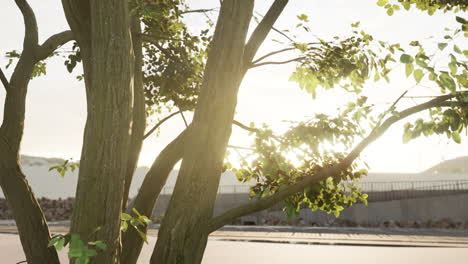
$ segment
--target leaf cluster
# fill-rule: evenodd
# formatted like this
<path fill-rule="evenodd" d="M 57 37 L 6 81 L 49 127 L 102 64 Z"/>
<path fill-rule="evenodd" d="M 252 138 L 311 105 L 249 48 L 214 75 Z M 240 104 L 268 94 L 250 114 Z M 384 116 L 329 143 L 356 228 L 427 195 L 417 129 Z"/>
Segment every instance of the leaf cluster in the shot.
<path fill-rule="evenodd" d="M 382 7 L 386 9 L 389 16 L 393 15 L 395 11 L 399 11 L 402 6 L 405 10 L 409 10 L 413 7 L 420 10 L 425 11 L 430 15 L 433 15 L 436 11 L 440 10 L 444 12 L 452 11 L 456 13 L 462 11 L 468 10 L 468 3 L 464 0 L 399 0 L 395 1 L 387 0 L 378 0 L 377 5 Z"/>
<path fill-rule="evenodd" d="M 86 242 L 82 240 L 78 234 L 72 234 L 68 233 L 64 235 L 60 234 L 54 235 L 48 243 L 48 247 L 55 247 L 55 249 L 59 251 L 69 245 L 68 258 L 78 264 L 86 264 L 90 262 L 91 258 L 97 255 L 99 250 L 103 251 L 107 249 L 105 242 L 99 240 L 97 241 Z M 91 233 L 94 233 L 101 228 L 97 228 Z"/>
<path fill-rule="evenodd" d="M 351 148 L 355 138 L 363 135 L 364 131 L 360 125 L 361 121 L 366 118 L 370 111 L 371 107 L 365 104 L 367 98 L 361 97 L 354 103 L 350 103 L 344 111 L 336 117 L 332 117 L 322 114 L 318 114 L 311 120 L 300 122 L 296 122 L 281 136 L 274 135 L 272 130 L 265 126 L 255 131 L 255 141 L 253 145 L 254 152 L 250 154 L 252 161 L 243 160 L 239 168 L 234 168 L 238 180 L 244 182 L 254 181 L 257 183 L 251 188 L 250 198 L 260 198 L 273 195 L 286 187 L 297 183 L 307 177 L 314 177 L 321 169 L 336 165 L 344 158 L 344 154 L 327 148 L 327 146 L 341 146 L 345 149 Z M 314 210 L 321 210 L 339 216 L 340 211 L 358 201 L 366 202 L 366 196 L 361 191 L 357 183 L 359 179 L 367 174 L 367 170 L 358 168 L 357 164 L 352 164 L 352 166 L 329 178 L 307 187 L 304 191 L 295 194 L 287 198 L 284 202 L 284 210 L 288 216 L 295 216 L 302 207 L 306 206 Z M 295 155 L 295 160 L 291 157 Z"/>
<path fill-rule="evenodd" d="M 146 234 L 140 229 L 149 226 L 152 222 L 148 217 L 140 214 L 136 208 L 131 209 L 135 215 L 135 216 L 125 213 L 121 213 L 121 231 L 125 233 L 128 229 L 129 223 L 131 227 L 132 226 L 142 239 L 147 243 L 148 243 Z"/>
<path fill-rule="evenodd" d="M 467 129 L 468 125 L 468 97 L 460 95 L 454 103 L 454 107 L 444 110 L 441 108 L 437 108 L 430 110 L 430 117 L 427 121 L 420 117 L 412 123 L 406 123 L 404 127 L 403 142 L 406 143 L 413 139 L 417 138 L 423 135 L 427 137 L 434 134 L 440 135 L 445 134 L 450 139 L 457 143 L 461 143 L 461 137 L 460 135 L 463 129 Z M 465 105 L 457 106 L 457 102 L 465 103 L 463 104 Z"/>
<path fill-rule="evenodd" d="M 389 81 L 388 76 L 390 70 L 387 66 L 388 61 L 395 61 L 391 55 L 381 56 L 382 50 L 374 51 L 376 42 L 372 36 L 363 31 L 353 30 L 352 36 L 347 38 L 341 39 L 337 37 L 330 41 L 319 39 L 319 43 L 293 43 L 294 47 L 302 53 L 304 58 L 290 77 L 290 81 L 297 82 L 301 88 L 312 94 L 315 99 L 316 95 L 316 90 L 318 86 L 329 89 L 339 86 L 351 92 L 360 93 L 366 81 L 370 79 L 372 71 L 376 82 L 382 77 Z M 398 44 L 392 45 L 383 42 L 379 42 L 381 47 L 390 53 L 395 53 L 395 50 L 401 49 Z M 359 23 L 354 23 L 352 27 L 358 27 Z"/>
<path fill-rule="evenodd" d="M 79 163 L 73 161 L 73 159 L 67 159 L 61 164 L 50 167 L 48 171 L 51 171 L 56 170 L 63 179 L 66 173 L 66 172 L 70 170 L 72 172 L 74 172 L 78 167 L 79 169 Z"/>
<path fill-rule="evenodd" d="M 143 34 L 150 37 L 152 41 L 146 41 L 144 45 L 145 54 L 144 59 L 144 75 L 146 103 L 148 108 L 171 104 L 182 110 L 190 110 L 194 108 L 202 81 L 208 46 L 211 41 L 210 29 L 202 30 L 199 35 L 191 33 L 182 20 L 183 16 L 184 1 L 173 0 L 171 1 L 138 1 L 139 5 L 135 6 L 134 11 L 141 15 L 144 26 Z"/>

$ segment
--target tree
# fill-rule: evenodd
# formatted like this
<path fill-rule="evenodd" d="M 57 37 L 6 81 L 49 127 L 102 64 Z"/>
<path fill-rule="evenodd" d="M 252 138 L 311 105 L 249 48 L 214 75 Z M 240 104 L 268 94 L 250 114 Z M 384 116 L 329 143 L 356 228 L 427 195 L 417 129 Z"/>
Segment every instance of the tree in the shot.
<path fill-rule="evenodd" d="M 17 5 L 23 15 L 25 27 L 25 35 L 23 43 L 23 49 L 10 80 L 0 71 L 1 80 L 6 92 L 3 121 L 0 130 L 0 185 L 14 213 L 22 244 L 29 263 L 59 263 L 56 251 L 47 246 L 50 236 L 45 218 L 21 168 L 19 164 L 20 143 L 23 135 L 25 114 L 25 104 L 28 84 L 33 75 L 37 74 L 37 64 L 51 55 L 55 49 L 72 39 L 72 34 L 69 30 L 52 36 L 40 46 L 38 42 L 38 32 L 36 20 L 33 11 L 25 0 L 15 0 Z"/>
<path fill-rule="evenodd" d="M 26 30 L 24 47 L 12 77 L 8 80 L 2 73 L 2 82 L 6 89 L 5 116 L 0 132 L 2 136 L 0 184 L 13 209 L 28 263 L 58 263 L 57 253 L 48 246 L 50 236 L 41 211 L 18 165 L 18 158 L 24 119 L 24 104 L 28 82 L 57 47 L 73 39 L 77 42 L 75 52 L 67 64 L 70 71 L 82 59 L 88 106 L 88 115 L 80 167 L 80 173 L 71 230 L 71 248 L 78 237 L 105 250 L 92 259 L 93 263 L 136 263 L 143 241 L 140 236 L 145 230 L 144 215 L 150 216 L 157 198 L 173 166 L 181 159 L 182 164 L 175 189 L 161 227 L 151 263 L 200 263 L 210 233 L 238 217 L 268 208 L 281 202 L 287 214 L 293 216 L 303 205 L 338 214 L 344 207 L 366 198 L 352 182 L 367 174 L 355 161 L 363 150 L 396 122 L 414 114 L 431 109 L 431 121 L 420 120 L 405 127 L 405 140 L 433 133 L 445 133 L 457 143 L 460 139 L 459 132 L 468 125 L 466 62 L 457 58 L 464 53 L 456 45 L 448 63 L 449 71 L 430 64 L 430 56 L 417 41 L 410 44 L 418 49 L 415 55 L 408 54 L 401 45 L 375 41 L 368 33 L 355 31 L 351 37 L 326 41 L 321 39 L 302 44 L 290 37 L 286 47 L 255 59 L 257 52 L 287 4 L 288 0 L 275 0 L 247 41 L 247 34 L 253 14 L 254 0 L 222 0 L 213 40 L 204 32 L 200 38 L 189 35 L 181 21 L 184 2 L 174 1 L 116 1 L 89 2 L 62 0 L 71 32 L 63 32 L 52 37 L 41 46 L 37 45 L 37 27 L 32 10 L 25 0 L 15 0 L 24 15 Z M 425 75 L 441 87 L 441 95 L 416 106 L 397 111 L 398 100 L 376 120 L 369 119 L 373 109 L 362 96 L 336 117 L 319 114 L 313 119 L 292 125 L 290 130 L 279 136 L 268 128 L 249 127 L 233 120 L 240 83 L 250 68 L 273 64 L 298 63 L 291 79 L 315 97 L 318 87 L 332 88 L 341 87 L 352 93 L 359 93 L 367 81 L 380 78 L 388 79 L 389 65 L 398 57 L 405 66 L 407 75 L 419 82 Z M 124 234 L 120 248 L 120 224 L 131 218 L 130 214 L 119 215 L 125 209 L 129 187 L 143 139 L 145 126 L 145 98 L 147 108 L 157 111 L 169 105 L 182 111 L 194 109 L 193 123 L 161 152 L 148 173 L 137 197 L 128 212 L 134 214 L 137 229 L 128 229 Z M 213 208 L 221 173 L 226 167 L 224 160 L 233 123 L 255 134 L 253 161 L 244 163 L 236 169 L 239 179 L 245 181 L 256 179 L 258 184 L 252 188 L 253 202 L 213 217 Z M 390 16 L 402 7 L 408 9 L 414 6 L 431 14 L 440 9 L 447 11 L 468 8 L 462 1 L 400 1 L 392 5 L 388 0 L 380 0 L 377 4 L 385 8 Z M 325 153 L 319 149 L 324 141 L 345 145 L 348 153 Z M 299 57 L 284 61 L 265 61 L 270 57 L 291 50 L 299 52 Z M 303 162 L 299 167 L 288 160 L 285 153 L 300 150 Z M 457 16 L 462 28 L 454 31 L 453 36 L 467 31 L 467 20 Z M 372 126 L 371 132 L 366 135 L 363 128 L 366 123 Z M 85 250 L 85 257 L 91 257 L 97 252 Z M 306 23 L 307 15 L 299 15 L 298 19 Z M 353 145 L 353 140 L 360 135 L 363 140 Z M 442 51 L 449 44 L 444 42 L 438 45 Z M 208 44 L 208 54 L 202 44 Z"/>

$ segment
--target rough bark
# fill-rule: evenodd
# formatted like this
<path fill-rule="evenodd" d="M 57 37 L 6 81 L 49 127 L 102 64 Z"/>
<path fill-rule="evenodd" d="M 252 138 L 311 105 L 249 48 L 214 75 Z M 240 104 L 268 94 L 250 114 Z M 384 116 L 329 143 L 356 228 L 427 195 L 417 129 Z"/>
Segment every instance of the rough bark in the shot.
<path fill-rule="evenodd" d="M 158 235 L 158 240 L 151 259 L 151 264 L 158 263 L 172 264 L 179 263 L 200 263 L 202 259 L 207 240 L 206 226 L 212 215 L 226 148 L 231 132 L 232 123 L 237 100 L 237 93 L 242 78 L 244 50 L 247 32 L 253 9 L 253 0 L 226 0 L 223 1 L 206 67 L 202 86 L 194 116 L 188 135 L 188 141 L 185 145 L 183 160 L 175 189 Z"/>
<path fill-rule="evenodd" d="M 133 49 L 135 58 L 134 75 L 134 93 L 133 112 L 132 131 L 130 147 L 128 151 L 129 157 L 126 171 L 125 182 L 123 207 L 123 211 L 125 211 L 127 206 L 127 202 L 129 198 L 129 192 L 135 170 L 136 170 L 139 157 L 143 142 L 146 124 L 145 101 L 144 93 L 143 74 L 142 70 L 143 64 L 143 57 L 140 20 L 138 17 L 132 16 L 131 26 Z"/>
<path fill-rule="evenodd" d="M 21 168 L 19 159 L 20 147 L 24 129 L 25 111 L 25 104 L 28 86 L 35 64 L 39 61 L 48 57 L 59 46 L 71 40 L 72 36 L 69 31 L 57 34 L 50 38 L 42 45 L 38 46 L 38 33 L 37 24 L 33 10 L 25 0 L 15 0 L 23 16 L 25 25 L 25 34 L 22 53 L 9 82 L 2 72 L 2 82 L 7 90 L 4 107 L 4 115 L 2 124 L 0 128 L 0 185 L 9 204 L 12 209 L 25 255 L 28 263 L 59 263 L 56 249 L 47 247 L 50 235 L 46 221 L 41 209 Z"/>
<path fill-rule="evenodd" d="M 142 214 L 148 216 L 152 216 L 157 199 L 161 191 L 164 186 L 169 175 L 174 166 L 182 157 L 184 146 L 186 139 L 187 129 L 168 145 L 163 150 L 159 155 L 146 175 L 139 192 L 132 205 L 135 208 Z M 121 262 L 127 264 L 136 264 L 143 245 L 143 240 L 133 228 L 129 228 L 126 233 L 123 234 L 122 241 L 123 250 Z M 146 233 L 146 229 L 144 228 L 141 230 Z"/>
<path fill-rule="evenodd" d="M 103 240 L 108 248 L 92 259 L 92 263 L 120 263 L 120 216 L 124 194 L 125 177 L 129 160 L 128 149 L 130 145 L 133 101 L 133 75 L 134 61 L 130 28 L 130 17 L 127 1 L 121 0 L 116 1 L 108 0 L 93 1 L 63 0 L 65 14 L 82 52 L 87 99 L 87 118 L 84 135 L 75 205 L 71 226 L 71 233 L 79 234 L 83 240 Z M 102 228 L 91 235 L 92 231 L 98 227 Z"/>

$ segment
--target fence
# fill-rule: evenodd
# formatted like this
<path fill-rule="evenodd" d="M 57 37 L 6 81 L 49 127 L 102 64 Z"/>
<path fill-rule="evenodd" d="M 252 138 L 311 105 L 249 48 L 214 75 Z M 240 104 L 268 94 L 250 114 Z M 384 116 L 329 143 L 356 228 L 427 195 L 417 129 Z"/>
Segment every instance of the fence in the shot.
<path fill-rule="evenodd" d="M 397 210 L 403 210 L 401 205 L 406 203 L 415 204 L 414 208 L 430 208 L 425 210 L 434 214 L 433 218 L 436 219 L 437 214 L 449 216 L 467 210 L 462 210 L 456 206 L 459 204 L 451 202 L 446 205 L 440 206 L 431 206 L 437 203 L 431 200 L 444 201 L 448 199 L 454 199 L 452 195 L 457 194 L 464 194 L 468 193 L 468 180 L 438 180 L 396 181 L 391 182 L 379 181 L 362 181 L 360 184 L 363 191 L 368 194 L 369 207 L 363 207 L 351 208 L 343 217 L 353 221 L 376 222 L 387 219 L 403 219 L 410 218 L 418 219 L 419 215 L 411 216 L 407 216 Z M 250 186 L 244 185 L 221 185 L 218 190 L 218 195 L 216 205 L 214 211 L 215 215 L 219 214 L 227 210 L 249 202 L 249 192 Z M 174 187 L 164 187 L 156 205 L 155 215 L 159 215 L 164 213 Z M 333 216 L 320 212 L 312 212 L 309 210 L 303 210 L 301 217 L 308 221 L 320 222 L 335 221 Z M 279 217 L 284 214 L 281 211 L 283 205 L 279 204 L 265 211 L 269 215 Z M 379 201 L 392 206 L 385 208 L 378 207 Z M 370 219 L 359 219 L 363 215 L 369 215 Z M 416 198 L 423 198 L 423 202 L 416 200 L 410 200 Z M 421 219 L 425 219 L 425 215 L 421 213 Z M 440 210 L 448 210 L 445 214 Z M 360 213 L 352 213 L 354 210 Z M 464 209 L 465 204 L 461 205 Z"/>
<path fill-rule="evenodd" d="M 429 192 L 434 191 L 451 191 L 455 192 L 464 191 L 468 191 L 468 179 L 466 180 L 428 180 L 406 181 L 362 181 L 360 184 L 362 191 L 367 193 L 388 192 L 414 191 L 418 192 L 419 191 Z M 245 185 L 221 185 L 218 189 L 218 194 L 236 194 L 249 193 L 251 186 Z M 163 189 L 161 194 L 170 194 L 174 191 L 174 186 L 165 186 Z"/>

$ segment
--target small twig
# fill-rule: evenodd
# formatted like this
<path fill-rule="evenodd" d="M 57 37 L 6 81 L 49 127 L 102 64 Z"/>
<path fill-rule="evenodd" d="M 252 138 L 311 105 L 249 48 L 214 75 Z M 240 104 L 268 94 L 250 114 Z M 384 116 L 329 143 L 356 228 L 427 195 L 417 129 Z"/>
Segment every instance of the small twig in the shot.
<path fill-rule="evenodd" d="M 10 88 L 9 82 L 8 81 L 2 70 L 0 68 L 0 79 L 6 91 L 7 91 L 7 93 Z"/>
<path fill-rule="evenodd" d="M 146 139 L 148 137 L 158 128 L 166 121 L 170 119 L 172 117 L 182 112 L 180 111 L 173 113 L 169 115 L 161 120 L 149 131 L 143 136 L 143 139 Z"/>
<path fill-rule="evenodd" d="M 212 8 L 210 9 L 203 9 L 187 10 L 182 12 L 181 14 L 197 13 L 205 13 L 214 11 L 218 8 Z"/>
<path fill-rule="evenodd" d="M 408 93 L 411 88 L 403 92 L 392 104 L 388 109 L 386 112 L 384 112 L 382 116 L 381 116 L 376 124 L 376 125 L 372 131 L 373 132 L 378 128 L 383 120 L 386 116 L 388 112 L 389 111 L 394 108 L 397 103 Z"/>
<path fill-rule="evenodd" d="M 157 47 L 160 51 L 168 57 L 172 57 L 173 55 L 166 49 L 158 43 L 159 39 L 159 38 L 150 35 L 144 34 L 141 35 L 143 41 L 146 42 L 150 43 Z"/>
<path fill-rule="evenodd" d="M 288 51 L 294 50 L 297 48 L 293 47 L 289 47 L 291 48 L 286 48 L 272 52 L 269 53 L 253 61 L 252 64 L 256 64 L 261 61 L 271 56 Z"/>
<path fill-rule="evenodd" d="M 226 147 L 231 148 L 237 150 L 239 149 L 244 150 L 256 151 L 256 149 L 252 148 L 237 146 L 231 145 L 229 145 Z"/>
<path fill-rule="evenodd" d="M 188 123 L 182 111 L 179 111 L 180 114 L 183 120 L 186 127 L 187 129 L 188 127 Z"/>
<path fill-rule="evenodd" d="M 268 65 L 278 65 L 287 64 L 293 62 L 297 62 L 301 61 L 305 59 L 305 57 L 300 57 L 296 58 L 284 61 L 271 61 L 255 64 L 252 65 L 248 68 L 253 68 Z"/>
<path fill-rule="evenodd" d="M 233 119 L 233 124 L 245 130 L 252 132 L 258 132 L 258 129 L 250 127 L 238 121 L 234 120 Z"/>
<path fill-rule="evenodd" d="M 440 96 L 438 95 L 434 95 L 432 96 L 405 96 L 402 98 L 406 99 L 410 99 L 417 98 L 415 99 L 420 98 L 434 98 Z"/>
<path fill-rule="evenodd" d="M 290 41 L 294 43 L 296 42 L 291 38 L 288 36 L 283 32 L 274 27 L 271 28 L 276 32 L 280 34 L 286 38 Z"/>

